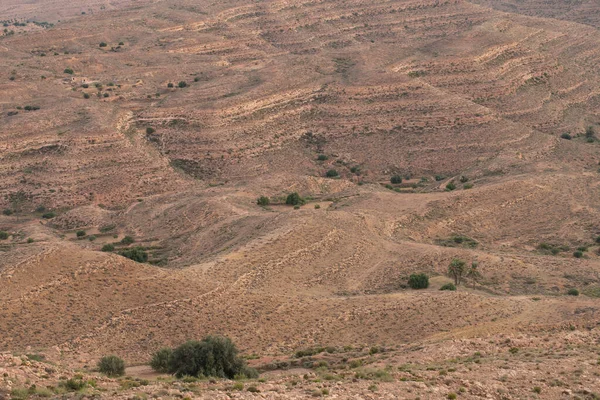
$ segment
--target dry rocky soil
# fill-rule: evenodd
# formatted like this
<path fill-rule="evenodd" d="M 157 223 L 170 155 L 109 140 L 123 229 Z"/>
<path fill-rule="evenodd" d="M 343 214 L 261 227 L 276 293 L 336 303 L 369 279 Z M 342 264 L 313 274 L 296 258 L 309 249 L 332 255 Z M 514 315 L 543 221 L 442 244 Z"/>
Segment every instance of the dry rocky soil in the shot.
<path fill-rule="evenodd" d="M 296 399 L 322 397 L 336 399 L 600 399 L 600 4 L 594 0 L 292 0 L 46 0 L 0 0 L 0 151 L 0 399 L 74 398 L 139 399 Z M 228 335 L 262 376 L 255 380 L 180 379 L 152 372 L 147 363 L 155 350 L 211 334 Z M 98 359 L 107 354 L 120 355 L 128 365 L 126 377 L 108 378 L 95 371 Z M 452 259 L 464 260 L 468 271 L 457 291 L 442 291 Z M 425 273 L 430 277 L 428 289 L 414 290 L 407 285 L 410 274 Z M 148 257 L 140 263 L 120 255 L 134 248 Z M 284 204 L 293 191 L 306 201 L 296 207 Z M 269 205 L 257 205 L 260 195 L 270 198 Z"/>

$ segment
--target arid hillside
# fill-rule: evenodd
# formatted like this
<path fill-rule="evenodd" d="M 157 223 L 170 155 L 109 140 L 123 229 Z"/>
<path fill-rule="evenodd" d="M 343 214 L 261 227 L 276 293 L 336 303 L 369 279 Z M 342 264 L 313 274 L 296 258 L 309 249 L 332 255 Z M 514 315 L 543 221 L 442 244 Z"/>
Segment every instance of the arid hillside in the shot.
<path fill-rule="evenodd" d="M 339 398 L 447 398 L 452 392 L 467 398 L 590 398 L 600 391 L 597 367 L 600 275 L 600 5 L 589 1 L 396 0 L 269 1 L 35 1 L 7 0 L 0 9 L 0 177 L 0 353 L 0 397 L 27 382 L 53 386 L 59 377 L 91 370 L 100 356 L 116 353 L 128 362 L 130 375 L 144 380 L 151 352 L 213 333 L 229 335 L 252 362 L 276 382 L 258 388 L 276 398 L 299 398 L 338 393 Z M 201 383 L 188 390 L 198 398 L 230 398 L 229 383 Z M 337 378 L 327 379 L 320 359 L 299 361 L 291 355 L 300 349 L 335 348 L 323 356 Z M 105 379 L 97 396 L 132 398 L 131 385 Z M 153 383 L 149 396 L 182 397 L 182 382 Z M 448 270 L 454 259 L 464 261 L 464 276 L 456 291 L 438 289 L 454 281 Z M 419 290 L 409 288 L 410 275 L 427 273 L 430 287 Z M 58 375 L 40 373 L 51 362 Z M 368 364 L 388 374 L 361 371 Z M 291 193 L 298 193 L 295 204 L 285 204 Z M 321 387 L 314 382 L 350 382 Z M 419 365 L 407 373 L 405 363 Z"/>

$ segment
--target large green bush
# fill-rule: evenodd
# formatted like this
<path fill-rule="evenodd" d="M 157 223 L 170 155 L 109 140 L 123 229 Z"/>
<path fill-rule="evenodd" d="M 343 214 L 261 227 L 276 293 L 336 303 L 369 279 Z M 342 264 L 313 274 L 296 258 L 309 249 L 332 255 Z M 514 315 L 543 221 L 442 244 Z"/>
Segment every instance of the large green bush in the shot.
<path fill-rule="evenodd" d="M 121 376 L 125 374 L 125 365 L 124 361 L 120 358 L 114 355 L 110 355 L 104 357 L 99 361 L 98 366 L 99 371 L 111 377 Z"/>
<path fill-rule="evenodd" d="M 237 375 L 244 375 L 247 377 L 253 378 L 257 376 L 257 371 L 247 367 L 244 360 L 238 356 L 238 351 L 236 347 L 230 339 L 222 336 L 209 336 L 200 341 L 189 341 L 181 345 L 173 350 L 169 357 L 164 349 L 155 354 L 156 361 L 152 367 L 156 367 L 160 369 L 164 369 L 164 361 L 168 359 L 166 371 L 179 377 L 186 376 L 209 376 L 232 379 Z"/>
<path fill-rule="evenodd" d="M 429 285 L 429 279 L 427 275 L 423 273 L 418 273 L 420 274 L 411 274 L 408 280 L 408 285 L 413 289 L 423 289 L 428 287 Z"/>

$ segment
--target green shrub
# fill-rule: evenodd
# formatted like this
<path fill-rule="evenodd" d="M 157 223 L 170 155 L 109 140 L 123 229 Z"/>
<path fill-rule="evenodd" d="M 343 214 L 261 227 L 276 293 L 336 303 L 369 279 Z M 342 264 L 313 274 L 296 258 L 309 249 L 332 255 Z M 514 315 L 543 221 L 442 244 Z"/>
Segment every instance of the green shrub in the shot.
<path fill-rule="evenodd" d="M 124 41 L 123 43 L 122 41 L 118 43 L 119 46 L 123 46 L 124 45 Z"/>
<path fill-rule="evenodd" d="M 9 209 L 5 209 L 2 211 L 3 215 L 8 216 L 12 215 L 14 212 L 13 210 Z M 599 238 L 600 240 L 600 237 Z"/>
<path fill-rule="evenodd" d="M 136 241 L 130 236 L 125 236 L 120 242 L 121 244 L 128 245 L 133 243 Z"/>
<path fill-rule="evenodd" d="M 47 212 L 42 215 L 42 218 L 47 219 L 51 219 L 55 217 L 57 215 L 53 212 Z"/>
<path fill-rule="evenodd" d="M 76 232 L 76 236 L 79 238 L 84 237 L 86 235 L 86 231 L 84 230 L 79 230 Z"/>
<path fill-rule="evenodd" d="M 149 134 L 153 134 L 155 131 L 155 129 L 151 127 L 147 127 L 146 129 L 146 133 Z"/>
<path fill-rule="evenodd" d="M 89 99 L 90 97 L 91 96 L 87 93 L 84 93 L 83 95 L 84 99 Z"/>
<path fill-rule="evenodd" d="M 197 376 L 201 375 L 232 379 L 237 375 L 247 372 L 244 360 L 238 356 L 238 350 L 231 340 L 225 337 L 219 336 L 209 336 L 200 341 L 189 341 L 174 349 L 170 358 L 168 372 L 180 377 L 187 375 L 192 376 Z"/>
<path fill-rule="evenodd" d="M 338 171 L 334 169 L 331 169 L 326 172 L 326 177 L 330 178 L 334 178 L 339 176 Z"/>
<path fill-rule="evenodd" d="M 447 398 L 447 399 L 452 400 L 453 400 L 457 399 L 457 395 L 456 394 L 451 392 L 452 393 L 448 393 Z"/>
<path fill-rule="evenodd" d="M 454 291 L 456 290 L 456 286 L 452 283 L 445 283 L 440 289 L 440 290 L 449 291 Z"/>
<path fill-rule="evenodd" d="M 110 377 L 121 376 L 125 374 L 125 365 L 124 361 L 120 358 L 114 355 L 110 355 L 108 356 L 102 357 L 98 364 L 98 368 L 100 372 Z"/>
<path fill-rule="evenodd" d="M 413 289 L 423 289 L 428 287 L 429 285 L 429 279 L 427 275 L 422 273 L 418 273 L 420 274 L 411 274 L 408 280 L 408 285 Z"/>
<path fill-rule="evenodd" d="M 300 205 L 305 203 L 305 200 L 296 192 L 292 192 L 294 193 L 289 194 L 286 199 L 286 205 Z"/>
<path fill-rule="evenodd" d="M 89 88 L 89 84 L 85 83 L 81 85 L 83 89 L 84 88 Z"/>
<path fill-rule="evenodd" d="M 13 388 L 10 393 L 11 397 L 11 400 L 25 400 L 29 398 L 30 394 L 27 388 Z"/>
<path fill-rule="evenodd" d="M 81 378 L 72 378 L 65 381 L 61 381 L 58 385 L 69 391 L 78 391 L 83 389 L 88 386 L 86 381 L 85 381 Z"/>
<path fill-rule="evenodd" d="M 587 138 L 589 142 L 593 142 L 595 139 L 595 131 L 593 126 L 588 126 L 586 129 L 585 133 L 585 137 Z"/>
<path fill-rule="evenodd" d="M 107 43 L 103 42 L 102 41 L 99 45 L 99 47 L 107 47 Z"/>
<path fill-rule="evenodd" d="M 27 241 L 27 243 L 33 243 L 34 241 L 34 239 L 32 238 L 28 238 Z"/>
<path fill-rule="evenodd" d="M 461 183 L 465 183 L 469 181 L 469 178 L 466 176 L 463 175 L 459 177 L 461 178 L 459 179 Z"/>
<path fill-rule="evenodd" d="M 446 186 L 446 190 L 448 191 L 452 191 L 456 189 L 456 183 L 455 185 L 454 181 L 450 181 Z"/>
<path fill-rule="evenodd" d="M 74 74 L 74 73 L 73 69 L 69 68 L 65 68 L 64 71 L 65 74 L 72 74 L 70 75 Z"/>
<path fill-rule="evenodd" d="M 154 353 L 151 360 L 150 365 L 152 369 L 158 372 L 165 373 L 169 372 L 170 364 L 173 351 L 169 348 L 163 348 Z"/>
<path fill-rule="evenodd" d="M 535 393 L 540 394 L 541 392 L 541 387 L 537 386 L 535 387 L 534 387 L 532 391 Z"/>
<path fill-rule="evenodd" d="M 4 240 L 8 239 L 9 235 L 8 233 L 4 231 L 0 231 L 0 240 Z"/>
<path fill-rule="evenodd" d="M 265 196 L 262 196 L 257 199 L 257 204 L 261 206 L 267 206 L 270 204 L 270 200 L 269 198 Z"/>
<path fill-rule="evenodd" d="M 393 184 L 401 184 L 402 182 L 402 177 L 399 175 L 395 175 L 391 177 L 390 182 Z"/>
<path fill-rule="evenodd" d="M 187 83 L 185 81 L 181 81 L 178 83 L 178 87 L 180 88 L 184 88 L 187 87 Z"/>
<path fill-rule="evenodd" d="M 103 96 L 104 97 L 106 98 L 110 96 L 109 93 L 104 93 Z"/>
<path fill-rule="evenodd" d="M 174 84 L 172 83 L 168 83 L 167 86 L 169 88 L 173 88 L 174 86 Z"/>
<path fill-rule="evenodd" d="M 462 187 L 466 190 L 473 188 L 474 185 L 472 183 L 468 183 L 466 184 Z"/>
<path fill-rule="evenodd" d="M 328 158 L 328 156 L 324 154 L 319 154 L 317 158 L 319 162 L 320 161 L 326 161 Z"/>
<path fill-rule="evenodd" d="M 120 255 L 127 258 L 140 263 L 144 263 L 147 262 L 148 258 L 148 254 L 144 249 L 143 247 L 137 246 L 137 247 L 125 249 L 120 251 L 119 254 Z"/>
<path fill-rule="evenodd" d="M 567 293 L 568 295 L 573 296 L 579 296 L 579 292 L 578 289 L 574 288 L 572 288 L 567 291 Z"/>
<path fill-rule="evenodd" d="M 568 133 L 563 133 L 561 136 L 562 139 L 571 140 L 572 138 L 572 136 Z"/>
<path fill-rule="evenodd" d="M 314 208 L 316 209 L 320 209 L 321 208 L 319 204 L 315 204 Z"/>
<path fill-rule="evenodd" d="M 573 254 L 574 257 L 577 258 L 582 258 L 584 254 L 583 253 L 582 251 L 578 250 L 576 250 Z"/>
<path fill-rule="evenodd" d="M 106 252 L 110 252 L 114 251 L 115 248 L 113 244 L 106 244 L 102 246 L 101 251 Z"/>

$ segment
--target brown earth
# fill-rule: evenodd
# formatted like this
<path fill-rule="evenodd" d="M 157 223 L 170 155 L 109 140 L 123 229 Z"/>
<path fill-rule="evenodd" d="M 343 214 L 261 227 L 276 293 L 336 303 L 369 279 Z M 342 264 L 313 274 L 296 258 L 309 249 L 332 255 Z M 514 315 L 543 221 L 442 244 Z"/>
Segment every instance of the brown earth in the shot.
<path fill-rule="evenodd" d="M 0 205 L 0 229 L 9 235 L 0 241 L 0 349 L 6 394 L 28 382 L 49 386 L 83 368 L 87 375 L 99 357 L 113 352 L 141 370 L 129 371 L 151 381 L 148 391 L 166 398 L 183 396 L 179 381 L 160 383 L 142 367 L 155 349 L 214 333 L 230 335 L 246 355 L 257 354 L 260 369 L 303 348 L 335 346 L 330 373 L 345 376 L 334 385 L 319 371 L 266 372 L 261 394 L 303 399 L 324 388 L 341 398 L 445 398 L 451 391 L 468 398 L 590 398 L 600 391 L 597 366 L 600 281 L 600 169 L 600 101 L 600 5 L 589 1 L 404 1 L 199 2 L 190 0 L 85 2 L 9 0 L 0 4 L 0 20 L 8 26 L 0 39 Z M 478 266 L 455 292 L 440 291 L 453 257 Z M 196 383 L 192 394 L 199 398 L 253 398 L 260 395 L 226 390 L 232 382 Z M 358 378 L 346 359 L 366 357 L 374 369 L 392 365 L 388 382 Z M 137 394 L 103 377 L 101 396 L 129 398 Z M 430 275 L 430 288 L 418 291 L 407 288 L 408 276 L 419 271 Z M 121 250 L 142 245 L 149 256 L 148 263 L 138 263 L 118 255 Z M 461 359 L 456 374 L 439 374 L 449 359 L 474 355 L 484 353 L 485 362 Z M 290 192 L 299 192 L 308 202 L 296 209 L 283 203 Z M 417 362 L 418 377 L 410 380 L 398 366 Z M 65 372 L 44 378 L 45 363 Z M 38 353 L 47 356 L 43 364 L 19 356 Z M 384 356 L 367 355 L 371 346 L 384 346 Z M 272 199 L 266 208 L 255 204 L 260 195 Z M 403 184 L 389 185 L 391 175 L 403 176 Z M 511 354 L 507 349 L 521 346 L 533 349 Z M 343 346 L 364 349 L 344 356 Z M 115 251 L 99 251 L 114 242 Z M 339 178 L 325 177 L 334 168 Z M 576 287 L 580 296 L 565 295 Z M 128 235 L 135 243 L 120 243 Z"/>

